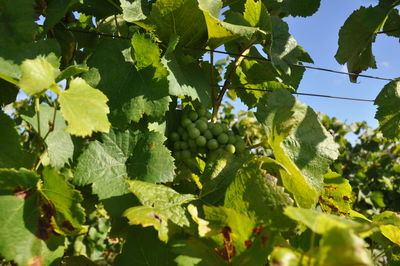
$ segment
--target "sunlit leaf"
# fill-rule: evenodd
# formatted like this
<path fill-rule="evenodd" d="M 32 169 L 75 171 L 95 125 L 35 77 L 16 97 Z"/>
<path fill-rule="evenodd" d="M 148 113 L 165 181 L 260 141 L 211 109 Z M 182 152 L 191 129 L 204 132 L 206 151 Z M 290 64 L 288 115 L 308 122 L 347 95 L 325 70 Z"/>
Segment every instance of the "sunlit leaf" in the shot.
<path fill-rule="evenodd" d="M 89 86 L 83 78 L 76 78 L 70 81 L 69 89 L 61 93 L 59 97 L 60 107 L 61 105 L 61 111 L 68 124 L 66 131 L 74 135 L 81 136 L 90 136 L 95 131 L 108 132 L 110 127 L 110 122 L 108 121 L 107 114 L 109 113 L 109 109 L 106 103 L 109 99 L 100 91 Z"/>

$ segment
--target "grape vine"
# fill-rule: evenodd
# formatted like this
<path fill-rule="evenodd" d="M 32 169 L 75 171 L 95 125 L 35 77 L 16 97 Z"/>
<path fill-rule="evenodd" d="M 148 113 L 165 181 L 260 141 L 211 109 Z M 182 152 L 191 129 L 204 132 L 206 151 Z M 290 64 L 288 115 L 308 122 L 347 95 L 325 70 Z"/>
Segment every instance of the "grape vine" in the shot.
<path fill-rule="evenodd" d="M 395 202 L 400 192 L 395 182 L 398 166 L 389 162 L 398 151 L 400 94 L 397 80 L 389 81 L 375 100 L 380 127 L 375 135 L 365 135 L 362 148 L 346 143 L 344 126 L 321 116 L 294 97 L 305 71 L 302 63 L 313 63 L 312 58 L 294 39 L 284 18 L 290 16 L 309 17 L 319 10 L 320 0 L 215 0 L 159 0 L 149 1 L 127 0 L 28 0 L 14 1 L 0 0 L 0 209 L 0 261 L 1 265 L 267 265 L 397 265 L 400 261 L 400 217 Z M 376 66 L 371 47 L 377 33 L 399 38 L 399 1 L 388 0 L 369 7 L 361 7 L 350 16 L 339 31 L 339 47 L 335 57 L 340 64 L 346 63 L 353 81 L 367 68 Z M 241 100 L 251 111 L 236 111 L 231 101 Z M 211 51 L 222 48 L 231 56 L 217 60 Z M 367 183 L 380 188 L 381 192 L 362 185 L 360 178 L 368 179 Z M 391 165 L 380 171 L 375 169 L 384 164 Z M 363 158 L 376 164 L 364 165 Z"/>

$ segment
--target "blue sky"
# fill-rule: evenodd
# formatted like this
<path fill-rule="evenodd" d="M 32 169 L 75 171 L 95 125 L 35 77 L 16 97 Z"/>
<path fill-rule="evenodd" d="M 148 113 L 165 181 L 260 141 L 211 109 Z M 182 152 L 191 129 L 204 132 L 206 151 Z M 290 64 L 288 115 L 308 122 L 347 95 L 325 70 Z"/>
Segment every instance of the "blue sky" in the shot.
<path fill-rule="evenodd" d="M 347 71 L 346 67 L 337 63 L 334 57 L 337 49 L 338 33 L 340 28 L 350 14 L 361 6 L 375 5 L 378 1 L 354 0 L 322 0 L 320 9 L 312 17 L 304 18 L 299 17 L 284 19 L 288 22 L 290 31 L 301 46 L 310 54 L 314 61 L 315 66 L 328 68 L 338 70 Z M 349 97 L 371 99 L 375 99 L 379 92 L 388 81 L 376 80 L 359 77 L 357 84 L 350 83 L 347 75 L 343 75 L 313 70 L 307 70 L 297 92 L 321 94 Z M 379 124 L 374 118 L 376 107 L 371 102 L 360 102 L 303 96 L 298 96 L 298 99 L 307 104 L 317 111 L 324 113 L 330 116 L 334 116 L 347 123 L 362 121 L 367 121 L 370 126 L 375 127 Z M 373 45 L 373 52 L 376 58 L 378 69 L 365 71 L 363 74 L 393 78 L 398 77 L 397 69 L 400 69 L 400 63 L 398 50 L 400 46 L 399 40 L 382 34 L 377 37 L 376 41 Z"/>

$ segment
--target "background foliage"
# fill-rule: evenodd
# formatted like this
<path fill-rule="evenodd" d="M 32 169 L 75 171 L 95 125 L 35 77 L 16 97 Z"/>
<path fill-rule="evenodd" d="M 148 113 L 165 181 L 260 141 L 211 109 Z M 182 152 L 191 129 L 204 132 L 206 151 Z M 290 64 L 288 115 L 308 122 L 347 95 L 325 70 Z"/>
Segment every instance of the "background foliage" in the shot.
<path fill-rule="evenodd" d="M 149 1 L 85 0 L 26 0 L 14 1 L 0 0 L 0 209 L 0 260 L 3 265 L 358 265 L 395 265 L 399 263 L 400 223 L 398 212 L 399 189 L 398 185 L 399 85 L 396 79 L 387 84 L 375 100 L 380 128 L 374 131 L 362 123 L 349 125 L 321 116 L 293 96 L 304 74 L 303 63 L 313 63 L 311 56 L 296 42 L 283 18 L 289 16 L 310 16 L 319 10 L 320 0 L 248 0 L 244 1 L 166 0 Z M 371 48 L 378 32 L 399 38 L 399 1 L 383 0 L 374 6 L 361 7 L 348 18 L 340 30 L 336 60 L 348 67 L 350 80 L 355 83 L 358 73 L 377 66 Z M 227 98 L 234 100 L 238 98 L 252 110 L 235 113 Z M 215 50 L 224 48 L 229 57 L 215 62 Z M 360 141 L 352 144 L 343 137 L 350 132 L 358 133 Z"/>

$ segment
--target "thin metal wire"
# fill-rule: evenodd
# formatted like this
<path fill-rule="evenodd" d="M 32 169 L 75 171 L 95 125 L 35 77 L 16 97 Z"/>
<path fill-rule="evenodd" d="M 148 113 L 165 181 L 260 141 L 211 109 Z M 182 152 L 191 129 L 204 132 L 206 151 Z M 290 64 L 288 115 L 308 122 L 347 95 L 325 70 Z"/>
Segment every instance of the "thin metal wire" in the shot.
<path fill-rule="evenodd" d="M 292 94 L 300 95 L 302 96 L 306 96 L 319 97 L 336 99 L 347 100 L 355 101 L 368 102 L 374 102 L 374 100 L 369 99 L 355 98 L 347 97 L 335 96 L 319 94 L 305 93 L 296 92 L 292 92 Z M 247 90 L 258 91 L 267 92 L 271 92 L 268 90 L 252 88 L 239 87 L 235 88 L 230 88 L 234 90 L 236 89 Z"/>
<path fill-rule="evenodd" d="M 368 99 L 356 98 L 336 96 L 317 94 L 307 93 L 293 92 L 293 94 L 304 96 L 320 97 L 327 98 L 346 100 L 358 101 L 367 102 L 374 102 L 374 100 Z M 91 34 L 99 36 L 129 40 L 129 37 L 120 36 L 109 34 L 92 31 L 88 31 L 76 29 L 55 28 L 55 30 L 69 31 L 74 32 L 80 33 Z M 329 69 L 298 64 L 289 64 L 289 65 L 307 68 L 310 69 L 324 71 L 341 74 L 352 75 L 356 75 L 358 74 Z M 232 56 L 243 56 L 239 54 L 216 50 L 203 48 L 182 47 L 188 49 L 199 50 L 207 52 L 211 52 L 229 55 Z M 383 80 L 394 81 L 395 79 L 386 78 L 382 77 L 367 75 L 360 74 L 357 76 L 367 78 Z M 270 61 L 269 59 L 247 55 L 242 57 L 262 61 Z M 240 87 L 235 88 L 229 88 L 232 89 L 240 89 L 258 91 L 263 91 L 268 92 L 268 90 Z"/>
<path fill-rule="evenodd" d="M 361 74 L 347 72 L 330 69 L 327 68 L 317 67 L 307 65 L 291 63 L 288 63 L 288 65 L 306 68 L 306 69 L 310 69 L 328 72 L 340 74 L 362 77 L 373 79 L 389 81 L 395 81 L 395 79 L 388 78 L 376 76 Z M 197 50 L 208 51 L 212 51 L 215 53 L 223 54 L 227 55 L 236 56 L 241 56 L 240 54 L 222 51 L 203 48 L 184 47 L 184 48 Z M 248 55 L 243 57 L 259 61 L 270 61 L 270 59 L 258 57 L 256 56 L 250 56 Z"/>
<path fill-rule="evenodd" d="M 361 74 L 353 73 L 325 68 L 293 63 L 288 63 L 288 65 L 309 69 L 334 73 L 339 74 L 348 75 L 367 78 L 380 80 L 391 81 L 395 81 L 395 79 L 376 76 Z M 129 37 L 120 36 L 109 34 L 92 31 L 87 31 L 75 29 L 69 29 L 55 28 L 55 30 L 69 31 L 74 32 L 92 34 L 99 36 L 114 38 L 131 40 Z M 212 52 L 222 54 L 233 56 L 241 56 L 240 54 L 236 53 L 222 51 L 210 49 L 203 48 L 199 48 L 183 46 L 183 48 L 208 52 Z M 247 55 L 246 54 L 245 58 L 261 61 L 270 61 L 270 59 L 255 56 Z"/>

